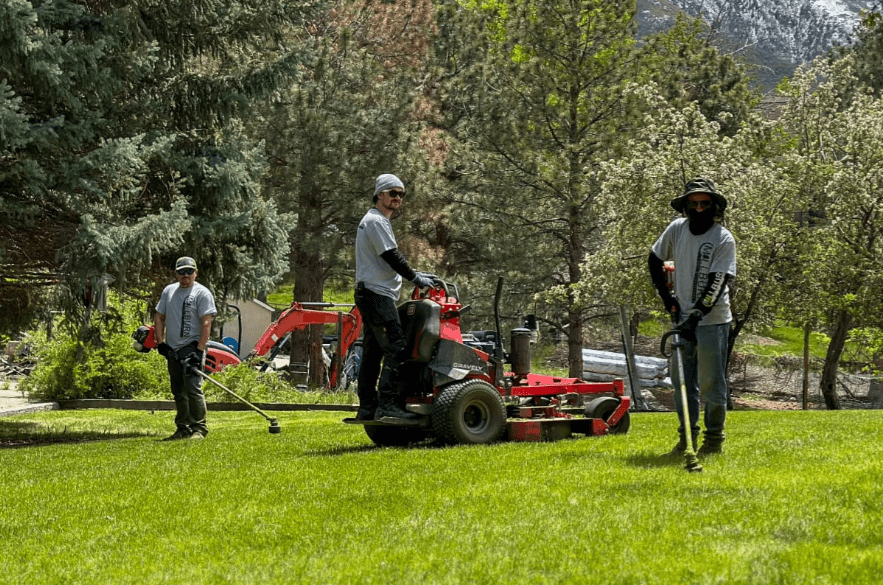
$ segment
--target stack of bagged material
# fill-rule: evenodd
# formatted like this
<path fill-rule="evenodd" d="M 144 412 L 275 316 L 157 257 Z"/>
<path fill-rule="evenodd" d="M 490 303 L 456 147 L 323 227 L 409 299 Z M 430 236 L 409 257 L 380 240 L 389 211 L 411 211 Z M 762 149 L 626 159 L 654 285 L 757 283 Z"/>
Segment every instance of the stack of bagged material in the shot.
<path fill-rule="evenodd" d="M 583 380 L 591 382 L 608 382 L 616 378 L 623 378 L 628 388 L 629 382 L 628 368 L 625 355 L 620 353 L 583 349 Z M 672 383 L 668 375 L 668 363 L 667 359 L 643 356 L 635 356 L 635 361 L 640 387 L 671 387 Z"/>

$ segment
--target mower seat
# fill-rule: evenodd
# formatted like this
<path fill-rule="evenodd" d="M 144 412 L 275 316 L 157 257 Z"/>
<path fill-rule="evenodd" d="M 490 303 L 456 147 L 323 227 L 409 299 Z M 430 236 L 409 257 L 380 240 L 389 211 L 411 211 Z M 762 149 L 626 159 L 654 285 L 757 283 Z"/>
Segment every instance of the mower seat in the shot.
<path fill-rule="evenodd" d="M 440 314 L 441 306 L 437 303 L 426 299 L 407 301 L 398 308 L 399 316 L 402 323 L 406 342 L 404 353 L 404 360 L 408 361 L 427 362 L 431 360 L 440 336 Z"/>

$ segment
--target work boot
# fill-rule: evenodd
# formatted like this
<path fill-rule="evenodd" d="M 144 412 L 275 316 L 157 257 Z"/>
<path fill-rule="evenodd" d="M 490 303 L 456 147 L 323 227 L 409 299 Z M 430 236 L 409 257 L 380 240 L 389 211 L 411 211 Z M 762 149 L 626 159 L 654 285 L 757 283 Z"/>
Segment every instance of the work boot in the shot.
<path fill-rule="evenodd" d="M 172 435 L 161 440 L 164 441 L 172 441 L 177 440 L 186 439 L 190 437 L 190 432 L 187 430 L 178 428 Z"/>
<path fill-rule="evenodd" d="M 375 413 L 374 420 L 378 421 L 385 417 L 389 417 L 408 420 L 415 420 L 420 417 L 418 414 L 407 411 L 392 403 L 385 404 L 381 404 L 377 409 Z"/>
<path fill-rule="evenodd" d="M 686 437 L 684 434 L 680 434 L 678 443 L 674 447 L 668 454 L 668 455 L 672 456 L 683 455 L 686 451 L 687 446 Z M 698 432 L 692 434 L 692 444 L 695 451 L 698 440 Z"/>
<path fill-rule="evenodd" d="M 375 413 L 377 409 L 376 404 L 371 405 L 360 406 L 356 412 L 355 419 L 361 421 L 365 421 L 374 420 L 375 416 Z"/>
<path fill-rule="evenodd" d="M 419 415 L 405 410 L 399 405 L 402 401 L 397 388 L 397 384 L 399 373 L 396 368 L 384 366 L 378 391 L 378 399 L 379 405 L 375 413 L 375 420 L 379 420 L 385 417 L 389 417 L 408 420 L 415 420 L 419 418 Z"/>
<path fill-rule="evenodd" d="M 705 432 L 703 443 L 696 454 L 701 455 L 721 454 L 724 451 L 722 446 L 725 439 L 724 434 L 714 435 Z"/>

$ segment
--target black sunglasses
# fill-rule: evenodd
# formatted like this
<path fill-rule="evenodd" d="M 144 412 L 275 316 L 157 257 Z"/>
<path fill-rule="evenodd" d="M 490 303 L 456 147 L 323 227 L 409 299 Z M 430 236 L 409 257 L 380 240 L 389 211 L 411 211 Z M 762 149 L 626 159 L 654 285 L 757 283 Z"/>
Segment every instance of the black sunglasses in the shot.
<path fill-rule="evenodd" d="M 698 209 L 699 206 L 702 205 L 703 209 L 709 209 L 713 205 L 714 201 L 710 199 L 708 200 L 692 201 L 688 201 L 687 204 L 688 209 Z"/>
<path fill-rule="evenodd" d="M 185 268 L 187 269 L 183 269 L 177 270 L 177 274 L 184 276 L 185 275 L 190 275 L 194 274 L 195 270 L 196 269 L 190 268 Z"/>
<path fill-rule="evenodd" d="M 404 198 L 404 192 L 402 191 L 388 191 L 389 196 L 393 198 Z"/>

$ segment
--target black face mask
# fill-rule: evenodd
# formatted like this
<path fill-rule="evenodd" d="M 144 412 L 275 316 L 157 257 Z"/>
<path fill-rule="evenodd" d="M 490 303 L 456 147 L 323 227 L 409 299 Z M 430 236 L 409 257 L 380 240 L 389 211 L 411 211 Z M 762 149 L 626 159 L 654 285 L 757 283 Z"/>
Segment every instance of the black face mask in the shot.
<path fill-rule="evenodd" d="M 713 207 L 701 211 L 695 210 L 688 210 L 689 226 L 690 232 L 695 235 L 701 235 L 708 231 L 714 223 L 715 208 Z"/>

